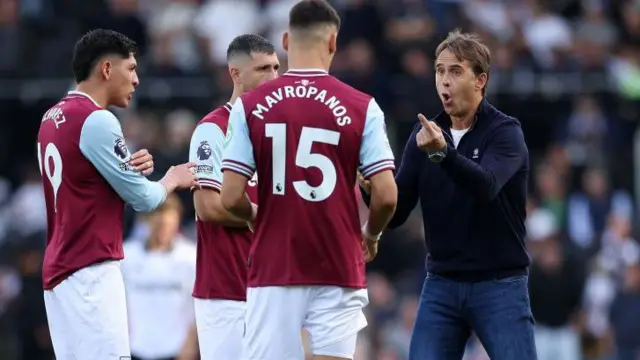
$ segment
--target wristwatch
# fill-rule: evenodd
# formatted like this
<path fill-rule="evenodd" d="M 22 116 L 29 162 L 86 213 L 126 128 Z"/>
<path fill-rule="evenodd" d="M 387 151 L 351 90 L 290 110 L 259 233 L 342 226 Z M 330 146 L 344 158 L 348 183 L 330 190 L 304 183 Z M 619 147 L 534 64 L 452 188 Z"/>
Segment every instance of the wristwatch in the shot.
<path fill-rule="evenodd" d="M 447 154 L 448 150 L 448 144 L 445 144 L 444 148 L 440 150 L 430 151 L 428 152 L 428 156 L 431 161 L 435 163 L 439 163 L 443 161 Z"/>

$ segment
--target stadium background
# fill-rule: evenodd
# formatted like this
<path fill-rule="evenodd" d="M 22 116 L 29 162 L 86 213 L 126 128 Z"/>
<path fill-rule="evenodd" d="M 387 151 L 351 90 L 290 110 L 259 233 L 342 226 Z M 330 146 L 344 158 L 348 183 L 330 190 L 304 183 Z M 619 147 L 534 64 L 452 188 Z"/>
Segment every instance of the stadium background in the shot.
<path fill-rule="evenodd" d="M 454 27 L 477 31 L 492 49 L 493 59 L 488 96 L 493 103 L 522 122 L 532 161 L 529 243 L 534 263 L 530 289 L 540 348 L 566 349 L 579 337 L 584 359 L 613 359 L 616 349 L 621 353 L 640 348 L 640 276 L 636 228 L 638 191 L 636 131 L 640 102 L 640 1 L 591 0 L 519 1 L 466 0 L 336 0 L 343 20 L 339 51 L 331 72 L 359 89 L 374 95 L 386 113 L 388 127 L 398 160 L 419 111 L 433 116 L 439 109 L 432 68 L 434 47 Z M 125 33 L 140 44 L 140 87 L 131 110 L 118 111 L 130 148 L 150 148 L 156 159 L 156 176 L 188 157 L 188 143 L 196 121 L 208 111 L 227 100 L 231 89 L 224 62 L 226 46 L 235 35 L 248 32 L 262 32 L 279 46 L 292 0 L 0 0 L 0 359 L 51 359 L 39 270 L 44 244 L 45 215 L 35 151 L 35 138 L 42 113 L 72 86 L 70 62 L 73 43 L 81 33 L 100 26 Z M 425 253 L 420 215 L 416 213 L 402 228 L 386 233 L 377 259 L 370 267 L 370 305 L 367 309 L 370 324 L 360 340 L 357 360 L 405 360 L 422 277 Z M 193 211 L 189 193 L 181 194 L 188 210 L 183 221 L 183 233 L 194 238 Z M 131 213 L 127 215 L 128 237 L 144 237 L 144 225 Z M 470 342 L 467 359 L 486 359 L 474 342 Z M 559 355 L 558 360 L 573 360 Z"/>

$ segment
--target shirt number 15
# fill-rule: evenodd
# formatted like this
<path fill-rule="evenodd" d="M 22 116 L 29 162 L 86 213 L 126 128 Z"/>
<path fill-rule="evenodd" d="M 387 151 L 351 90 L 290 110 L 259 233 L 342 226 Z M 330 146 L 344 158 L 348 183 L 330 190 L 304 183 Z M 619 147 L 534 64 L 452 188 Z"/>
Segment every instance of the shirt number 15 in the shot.
<path fill-rule="evenodd" d="M 320 185 L 313 187 L 303 180 L 293 182 L 294 189 L 300 197 L 311 202 L 318 202 L 328 199 L 334 191 L 337 180 L 337 175 L 335 165 L 327 156 L 312 152 L 312 146 L 314 142 L 338 146 L 340 138 L 340 132 L 311 127 L 303 127 L 296 150 L 295 165 L 302 168 L 316 168 L 322 172 L 322 181 Z M 265 135 L 272 139 L 272 190 L 274 195 L 285 195 L 285 189 L 287 134 L 287 125 L 283 123 L 270 123 L 265 125 Z"/>

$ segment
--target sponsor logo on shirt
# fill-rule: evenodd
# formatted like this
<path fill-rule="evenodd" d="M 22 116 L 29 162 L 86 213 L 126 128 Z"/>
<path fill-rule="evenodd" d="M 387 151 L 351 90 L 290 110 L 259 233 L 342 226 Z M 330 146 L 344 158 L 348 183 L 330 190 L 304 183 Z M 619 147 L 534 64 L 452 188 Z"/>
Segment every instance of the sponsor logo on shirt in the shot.
<path fill-rule="evenodd" d="M 199 174 L 212 174 L 213 172 L 213 167 L 209 165 L 197 165 L 196 168 L 196 173 Z"/>

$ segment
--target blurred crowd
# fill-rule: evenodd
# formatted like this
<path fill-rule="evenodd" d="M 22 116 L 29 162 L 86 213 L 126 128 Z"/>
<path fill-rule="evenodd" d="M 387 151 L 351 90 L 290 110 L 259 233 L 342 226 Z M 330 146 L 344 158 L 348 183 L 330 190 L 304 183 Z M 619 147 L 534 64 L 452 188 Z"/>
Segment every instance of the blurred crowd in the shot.
<path fill-rule="evenodd" d="M 637 239 L 637 192 L 635 131 L 640 109 L 640 1 L 606 0 L 334 0 L 343 20 L 339 51 L 331 73 L 359 89 L 374 95 L 387 115 L 388 128 L 398 161 L 419 111 L 431 117 L 441 109 L 433 81 L 433 50 L 447 32 L 457 27 L 478 33 L 492 50 L 493 61 L 488 93 L 489 101 L 521 120 L 534 166 L 531 176 L 527 242 L 533 262 L 530 274 L 530 298 L 536 322 L 536 339 L 540 360 L 609 359 L 640 360 L 640 250 Z M 226 46 L 234 36 L 250 32 L 263 34 L 279 46 L 292 0 L 0 0 L 0 267 L 0 359 L 50 360 L 51 348 L 44 311 L 40 275 L 46 221 L 40 176 L 35 159 L 35 138 L 42 113 L 72 86 L 70 62 L 73 43 L 81 33 L 96 27 L 115 29 L 133 38 L 140 46 L 141 85 L 133 108 L 118 112 L 130 149 L 150 148 L 156 159 L 156 175 L 188 158 L 188 144 L 197 120 L 229 97 L 231 86 L 225 63 Z M 402 228 L 385 233 L 378 257 L 370 267 L 368 325 L 361 337 L 356 360 L 405 360 L 424 273 L 425 253 L 421 217 L 416 212 Z M 195 239 L 193 208 L 189 192 L 180 194 L 184 210 L 180 230 L 182 237 Z M 148 221 L 128 211 L 126 238 L 144 240 L 150 232 Z M 465 360 L 487 359 L 477 340 L 471 338 Z M 283 53 L 280 59 L 286 70 L 286 59 Z"/>

